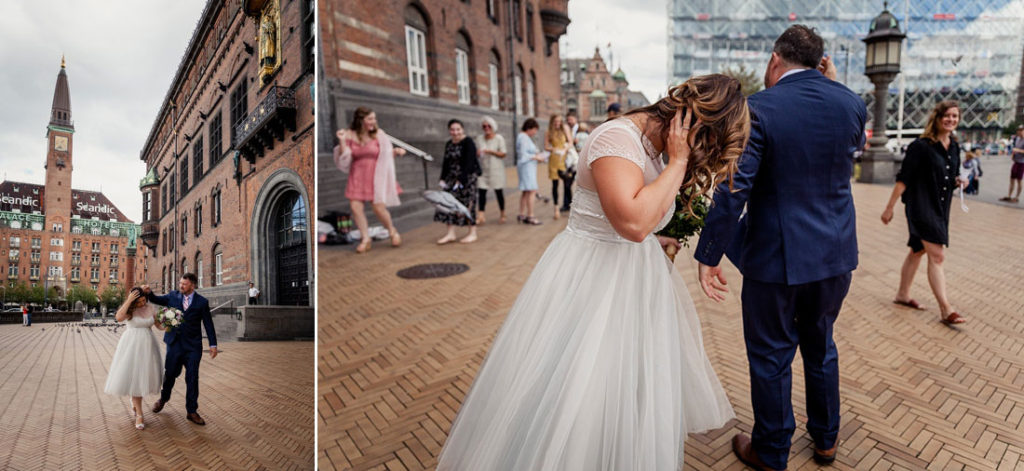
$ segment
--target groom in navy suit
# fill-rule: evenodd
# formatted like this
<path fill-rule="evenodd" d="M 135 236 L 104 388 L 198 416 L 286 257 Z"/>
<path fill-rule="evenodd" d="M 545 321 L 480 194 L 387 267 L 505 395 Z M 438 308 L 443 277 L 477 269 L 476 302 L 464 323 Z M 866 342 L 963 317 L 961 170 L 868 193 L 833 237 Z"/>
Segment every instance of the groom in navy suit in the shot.
<path fill-rule="evenodd" d="M 149 301 L 158 305 L 179 309 L 183 314 L 183 323 L 174 329 L 165 333 L 166 354 L 164 380 L 160 398 L 154 405 L 153 412 L 158 414 L 169 400 L 176 380 L 184 367 L 186 375 L 186 403 L 187 419 L 199 425 L 205 425 L 205 422 L 197 412 L 198 408 L 199 367 L 202 354 L 202 334 L 200 325 L 205 326 L 210 348 L 210 359 L 215 358 L 218 354 L 216 337 L 208 300 L 194 291 L 198 279 L 195 274 L 187 273 L 180 278 L 179 291 L 173 291 L 163 296 L 154 295 L 148 286 L 141 286 Z"/>
<path fill-rule="evenodd" d="M 858 262 L 854 205 L 850 187 L 855 152 L 863 146 L 866 108 L 862 99 L 843 85 L 821 74 L 819 65 L 834 73 L 828 60 L 823 60 L 823 39 L 807 26 L 793 25 L 776 40 L 765 76 L 766 89 L 748 98 L 752 119 L 750 140 L 740 160 L 732 192 L 726 183 L 718 188 L 695 252 L 701 286 L 709 297 L 723 301 L 726 282 L 719 265 L 724 252 L 743 274 L 742 300 L 744 337 L 750 369 L 752 403 L 755 422 L 751 438 L 738 434 L 733 440 L 734 453 L 745 463 L 757 469 L 785 469 L 795 426 L 791 401 L 792 363 L 797 348 L 803 357 L 809 432 L 814 443 L 814 459 L 821 464 L 831 463 L 836 457 L 839 422 L 839 386 L 838 353 L 832 337 L 834 324 L 851 283 L 852 273 Z"/>

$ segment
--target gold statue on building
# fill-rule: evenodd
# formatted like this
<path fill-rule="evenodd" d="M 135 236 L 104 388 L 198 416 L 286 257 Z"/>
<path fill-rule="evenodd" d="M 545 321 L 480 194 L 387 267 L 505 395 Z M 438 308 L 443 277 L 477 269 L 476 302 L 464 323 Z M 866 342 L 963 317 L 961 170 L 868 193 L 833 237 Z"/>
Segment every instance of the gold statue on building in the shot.
<path fill-rule="evenodd" d="M 280 10 L 278 6 L 278 0 L 267 1 L 260 15 L 258 26 L 259 58 L 260 75 L 263 82 L 267 82 L 281 64 L 280 43 L 281 38 L 280 29 Z"/>

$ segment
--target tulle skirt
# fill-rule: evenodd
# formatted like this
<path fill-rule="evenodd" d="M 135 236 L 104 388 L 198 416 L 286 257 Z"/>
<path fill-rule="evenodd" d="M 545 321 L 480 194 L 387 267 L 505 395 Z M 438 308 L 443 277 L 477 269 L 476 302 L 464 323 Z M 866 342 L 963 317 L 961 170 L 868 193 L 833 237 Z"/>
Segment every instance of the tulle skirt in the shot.
<path fill-rule="evenodd" d="M 439 460 L 438 470 L 679 470 L 682 465 L 685 434 L 719 428 L 735 415 L 703 349 L 700 321 L 681 277 L 652 236 L 640 243 L 603 241 L 569 229 L 554 239 L 529 278 L 503 324 L 455 420 Z"/>
<path fill-rule="evenodd" d="M 119 341 L 111 363 L 104 391 L 111 395 L 139 397 L 159 393 L 163 382 L 163 363 L 157 339 L 150 328 L 127 327 Z"/>

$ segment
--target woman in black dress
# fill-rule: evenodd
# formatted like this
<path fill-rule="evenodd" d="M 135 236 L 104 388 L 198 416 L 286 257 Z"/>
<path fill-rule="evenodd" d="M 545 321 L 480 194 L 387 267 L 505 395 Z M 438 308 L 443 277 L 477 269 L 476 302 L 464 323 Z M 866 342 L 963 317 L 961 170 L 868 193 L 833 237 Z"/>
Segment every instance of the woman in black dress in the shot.
<path fill-rule="evenodd" d="M 457 119 L 451 119 L 448 124 L 449 133 L 452 138 L 446 144 L 442 166 L 441 185 L 444 190 L 454 195 L 457 200 L 467 207 L 470 215 L 476 215 L 477 195 L 477 177 L 482 174 L 477 155 L 477 149 L 473 140 L 465 135 L 463 123 Z M 441 245 L 456 241 L 455 226 L 469 226 L 469 234 L 461 239 L 460 243 L 470 243 L 477 240 L 477 233 L 476 222 L 472 217 L 457 213 L 447 213 L 438 210 L 434 216 L 434 221 L 445 223 L 447 227 L 447 234 L 436 242 Z"/>
<path fill-rule="evenodd" d="M 922 135 L 908 147 L 891 196 L 881 218 L 885 225 L 893 219 L 893 211 L 896 201 L 902 197 L 905 207 L 910 236 L 908 244 L 910 251 L 902 265 L 900 285 L 893 303 L 917 309 L 923 309 L 920 304 L 911 298 L 909 291 L 922 256 L 927 255 L 929 283 L 939 305 L 941 321 L 947 324 L 958 324 L 966 322 L 966 318 L 957 313 L 947 299 L 943 266 L 944 258 L 944 248 L 949 242 L 948 231 L 950 210 L 954 188 L 967 185 L 959 178 L 960 148 L 952 134 L 960 121 L 960 111 L 956 101 L 942 101 L 934 108 Z"/>

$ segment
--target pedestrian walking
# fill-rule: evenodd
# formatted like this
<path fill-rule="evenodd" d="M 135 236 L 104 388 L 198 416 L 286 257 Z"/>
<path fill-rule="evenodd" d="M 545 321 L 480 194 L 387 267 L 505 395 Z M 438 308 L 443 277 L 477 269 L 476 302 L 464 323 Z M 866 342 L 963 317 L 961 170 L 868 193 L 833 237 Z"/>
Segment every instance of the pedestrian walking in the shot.
<path fill-rule="evenodd" d="M 967 194 L 977 195 L 979 191 L 980 185 L 979 179 L 984 174 L 980 163 L 980 159 L 976 151 L 970 151 L 965 153 L 965 159 L 963 165 L 963 169 L 962 173 L 967 177 L 968 183 L 964 191 Z"/>
<path fill-rule="evenodd" d="M 481 169 L 481 176 L 478 180 L 478 201 L 477 224 L 482 226 L 486 221 L 485 213 L 487 200 L 487 190 L 493 189 L 500 211 L 499 223 L 506 223 L 505 202 L 503 191 L 506 179 L 505 170 L 505 158 L 507 154 L 506 145 L 503 136 L 497 133 L 498 128 L 495 120 L 485 115 L 482 121 L 483 136 L 478 137 L 479 153 L 479 161 Z"/>
<path fill-rule="evenodd" d="M 29 320 L 29 311 L 26 305 L 22 304 L 21 306 L 21 310 L 23 317 L 23 326 L 28 326 L 30 325 Z"/>
<path fill-rule="evenodd" d="M 354 220 L 361 236 L 361 241 L 356 249 L 356 253 L 363 253 L 371 249 L 371 239 L 365 211 L 365 203 L 370 202 L 377 217 L 388 230 L 392 247 L 400 247 L 401 237 L 393 222 L 387 207 L 399 206 L 400 202 L 398 195 L 403 192 L 396 179 L 394 157 L 405 155 L 405 149 L 394 147 L 387 135 L 378 125 L 375 113 L 367 107 L 358 107 L 355 111 L 349 128 L 340 130 L 335 134 L 340 143 L 334 149 L 335 164 L 338 168 L 349 175 L 345 193 L 350 202 Z"/>
<path fill-rule="evenodd" d="M 456 240 L 456 226 L 469 227 L 469 233 L 458 242 L 471 243 L 476 241 L 478 237 L 476 224 L 477 180 L 481 173 L 475 142 L 465 134 L 463 123 L 457 119 L 453 119 L 448 122 L 450 139 L 445 146 L 440 184 L 442 189 L 450 193 L 469 210 L 469 216 L 456 212 L 445 212 L 438 209 L 432 220 L 446 224 L 447 232 L 436 244 L 443 245 Z"/>
<path fill-rule="evenodd" d="M 545 138 L 545 150 L 550 153 L 548 161 L 548 175 L 552 183 L 552 203 L 554 207 L 554 219 L 560 219 L 560 211 L 569 211 L 569 206 L 572 198 L 571 187 L 575 177 L 575 171 L 569 169 L 566 163 L 566 157 L 571 145 L 569 136 L 571 132 L 560 115 L 552 115 L 549 120 L 549 126 Z M 559 207 L 558 188 L 560 184 L 564 187 L 564 194 L 563 205 Z"/>
<path fill-rule="evenodd" d="M 521 130 L 516 139 L 516 161 L 518 177 L 518 188 L 521 192 L 519 209 L 518 222 L 534 225 L 542 224 L 534 215 L 535 196 L 538 190 L 537 175 L 537 168 L 538 162 L 543 161 L 543 157 L 533 140 L 534 136 L 539 132 L 539 125 L 535 119 L 529 117 L 523 124 Z"/>
<path fill-rule="evenodd" d="M 1011 151 L 1011 156 L 1012 162 L 1010 176 L 1010 182 L 1007 196 L 999 199 L 1000 201 L 1018 203 L 1022 188 L 1022 178 L 1024 178 L 1024 126 L 1020 126 L 1017 130 L 1016 136 L 1012 143 Z M 1016 185 L 1016 192 L 1013 191 Z"/>
<path fill-rule="evenodd" d="M 910 250 L 903 263 L 899 287 L 893 303 L 916 309 L 924 308 L 910 296 L 911 284 L 923 256 L 927 255 L 928 262 L 927 269 L 929 284 L 939 305 L 941 322 L 948 325 L 965 323 L 967 319 L 956 311 L 947 297 L 943 263 L 945 259 L 944 247 L 949 245 L 948 228 L 953 190 L 958 186 L 962 189 L 967 183 L 959 177 L 960 159 L 960 148 L 953 134 L 960 121 L 960 109 L 956 101 L 942 101 L 934 108 L 925 127 L 924 133 L 909 146 L 890 198 L 881 217 L 882 223 L 887 224 L 892 220 L 894 207 L 897 199 L 903 199 L 910 235 L 908 243 Z"/>

